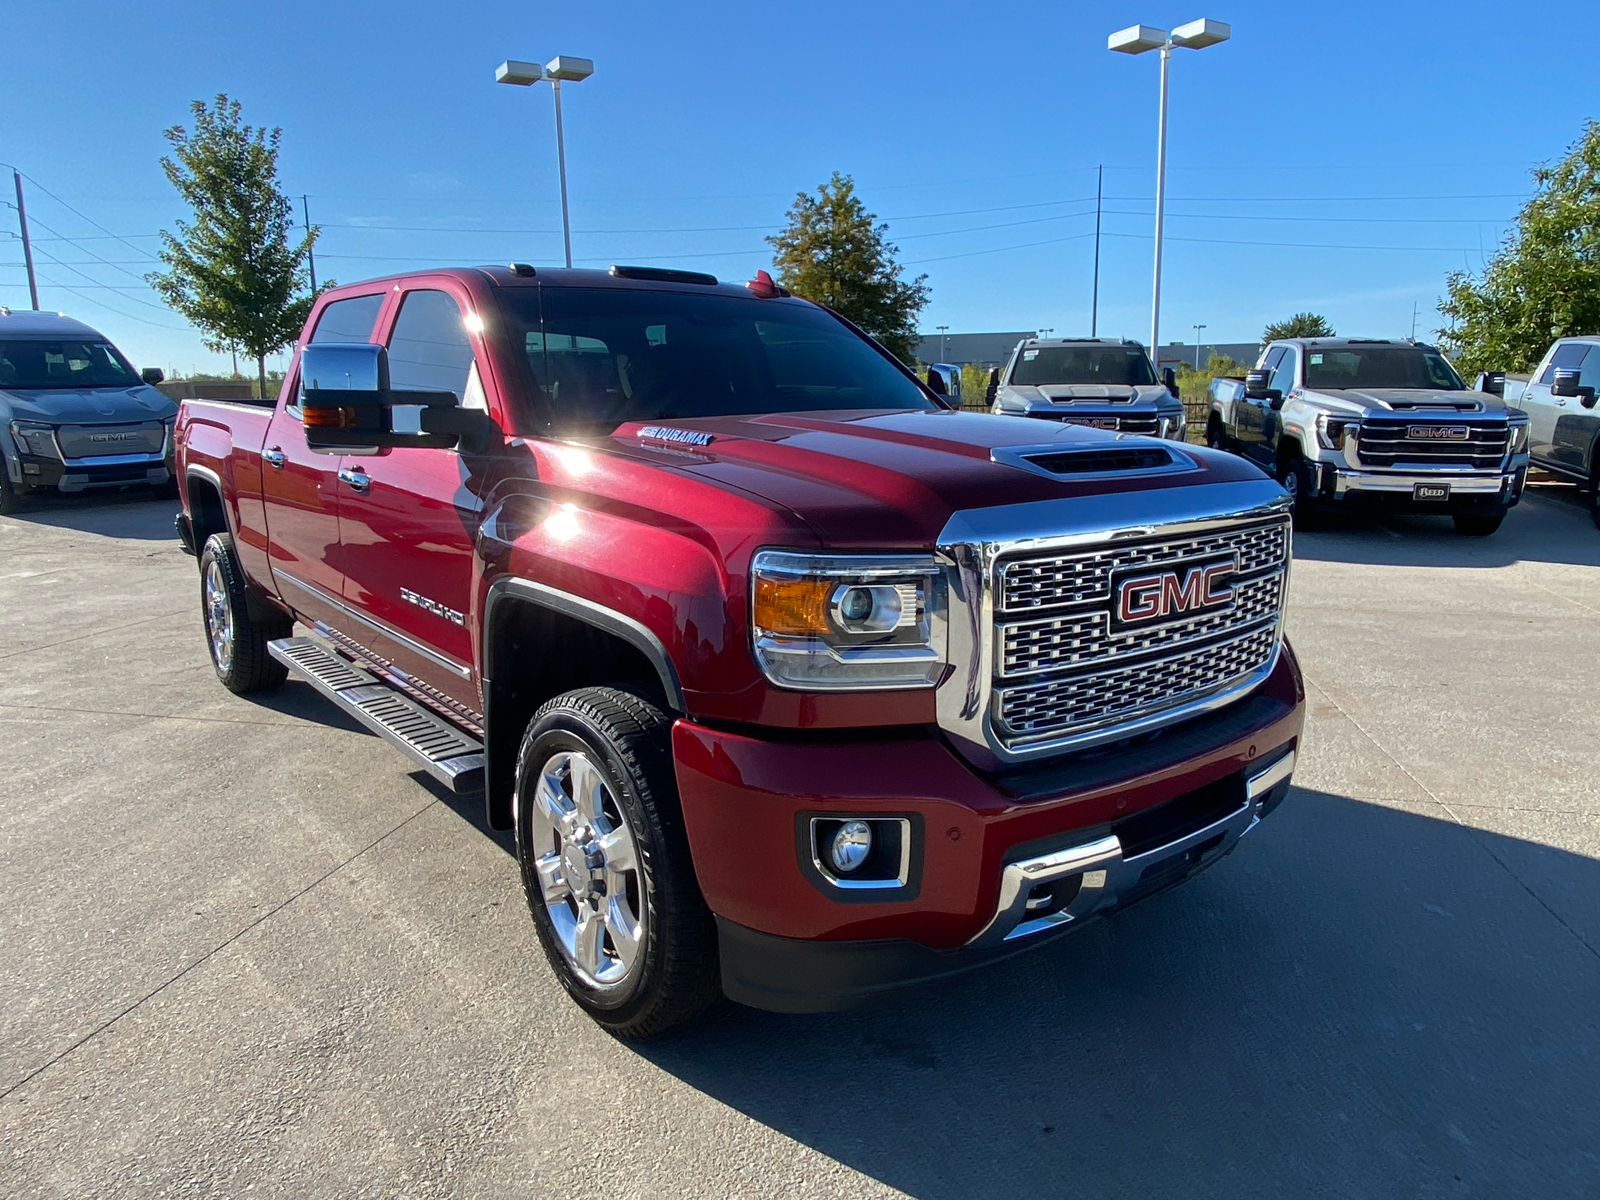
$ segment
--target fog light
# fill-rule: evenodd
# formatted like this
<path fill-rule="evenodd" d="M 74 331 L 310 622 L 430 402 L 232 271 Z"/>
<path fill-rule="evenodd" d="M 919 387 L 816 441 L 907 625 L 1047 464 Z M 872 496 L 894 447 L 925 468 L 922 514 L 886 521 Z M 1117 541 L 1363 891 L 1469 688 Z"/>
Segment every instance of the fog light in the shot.
<path fill-rule="evenodd" d="M 872 847 L 872 831 L 865 821 L 849 821 L 842 825 L 832 839 L 829 851 L 831 863 L 835 870 L 844 875 L 858 869 L 866 860 Z"/>

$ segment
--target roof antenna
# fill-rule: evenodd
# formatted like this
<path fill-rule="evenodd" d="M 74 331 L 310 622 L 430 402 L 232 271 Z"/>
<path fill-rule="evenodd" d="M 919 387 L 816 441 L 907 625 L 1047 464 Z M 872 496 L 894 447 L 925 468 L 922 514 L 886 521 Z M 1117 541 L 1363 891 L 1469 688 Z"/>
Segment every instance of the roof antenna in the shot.
<path fill-rule="evenodd" d="M 789 291 L 777 285 L 770 275 L 766 270 L 758 270 L 753 278 L 744 285 L 755 296 L 759 298 L 771 298 L 792 295 Z"/>

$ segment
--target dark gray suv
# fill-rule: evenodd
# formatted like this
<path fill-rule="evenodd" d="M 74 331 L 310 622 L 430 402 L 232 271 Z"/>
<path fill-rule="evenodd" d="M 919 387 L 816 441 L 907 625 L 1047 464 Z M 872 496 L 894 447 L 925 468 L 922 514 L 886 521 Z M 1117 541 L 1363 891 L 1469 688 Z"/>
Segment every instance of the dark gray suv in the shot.
<path fill-rule="evenodd" d="M 173 432 L 178 406 L 153 386 L 164 378 L 158 368 L 137 372 L 106 337 L 89 326 L 58 313 L 0 310 L 0 513 L 9 513 L 24 495 L 42 491 L 70 493 L 91 489 L 147 485 L 174 494 Z"/>

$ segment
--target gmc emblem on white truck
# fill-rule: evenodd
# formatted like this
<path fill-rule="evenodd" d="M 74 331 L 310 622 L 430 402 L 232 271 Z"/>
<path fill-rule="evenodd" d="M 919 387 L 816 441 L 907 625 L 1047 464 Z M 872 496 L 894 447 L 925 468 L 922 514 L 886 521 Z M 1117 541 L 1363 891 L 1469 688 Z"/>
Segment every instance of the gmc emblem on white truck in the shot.
<path fill-rule="evenodd" d="M 1426 441 L 1464 441 L 1469 439 L 1469 429 L 1465 426 L 1433 425 L 1412 425 L 1407 428 L 1407 439 Z"/>
<path fill-rule="evenodd" d="M 1224 580 L 1237 572 L 1237 559 L 1229 558 L 1190 566 L 1147 572 L 1122 578 L 1115 586 L 1114 625 L 1129 625 L 1165 619 L 1185 613 L 1232 605 L 1234 597 L 1232 588 L 1225 585 Z"/>

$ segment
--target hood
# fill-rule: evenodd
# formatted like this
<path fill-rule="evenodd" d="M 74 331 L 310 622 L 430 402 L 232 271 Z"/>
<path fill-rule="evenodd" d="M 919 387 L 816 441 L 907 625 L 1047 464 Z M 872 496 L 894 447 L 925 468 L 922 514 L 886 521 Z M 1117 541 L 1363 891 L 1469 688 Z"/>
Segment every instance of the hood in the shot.
<path fill-rule="evenodd" d="M 1054 499 L 1093 504 L 1094 498 L 1120 492 L 1263 478 L 1258 470 L 1241 458 L 1198 447 L 1030 419 L 957 412 L 858 411 L 677 420 L 664 427 L 629 423 L 598 443 L 603 448 L 752 494 L 790 510 L 812 527 L 824 545 L 835 548 L 930 549 L 951 515 L 958 511 Z M 1018 448 L 1108 450 L 1120 445 L 1165 448 L 1193 467 L 1168 473 L 1059 477 L 993 459 L 992 452 Z M 692 444 L 707 434 L 710 442 Z"/>
<path fill-rule="evenodd" d="M 1508 407 L 1502 398 L 1486 392 L 1431 389 L 1305 389 L 1306 398 L 1319 397 L 1365 409 L 1391 410 L 1404 414 L 1416 411 L 1418 415 L 1445 415 L 1452 412 L 1464 415 L 1468 413 L 1502 414 Z"/>
<path fill-rule="evenodd" d="M 141 384 L 126 388 L 82 389 L 30 389 L 0 390 L 0 408 L 9 409 L 9 418 L 57 425 L 93 425 L 146 422 L 175 416 L 178 406 L 157 389 Z"/>
<path fill-rule="evenodd" d="M 1152 411 L 1158 407 L 1175 405 L 1179 402 L 1161 385 L 1048 384 L 1044 385 L 1008 385 L 1000 389 L 999 396 L 1012 398 L 1024 404 L 1047 404 L 1096 409 L 1114 408 L 1118 411 Z"/>

